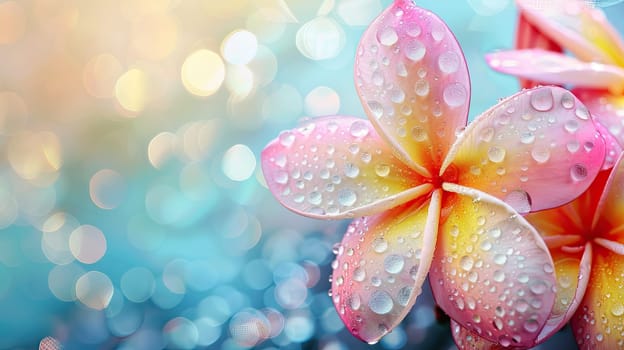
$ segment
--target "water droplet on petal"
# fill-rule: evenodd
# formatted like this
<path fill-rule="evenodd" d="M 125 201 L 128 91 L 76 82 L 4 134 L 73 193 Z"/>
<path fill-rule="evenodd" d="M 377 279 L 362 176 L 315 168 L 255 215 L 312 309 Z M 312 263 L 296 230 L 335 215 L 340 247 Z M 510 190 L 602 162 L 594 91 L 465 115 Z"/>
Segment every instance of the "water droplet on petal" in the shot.
<path fill-rule="evenodd" d="M 521 134 L 521 136 L 520 141 L 524 144 L 532 144 L 535 140 L 535 136 L 533 132 L 528 131 Z"/>
<path fill-rule="evenodd" d="M 547 111 L 552 109 L 554 102 L 552 92 L 549 88 L 541 88 L 543 89 L 533 90 L 530 98 L 530 102 L 533 108 L 538 111 Z"/>
<path fill-rule="evenodd" d="M 406 57 L 411 60 L 416 62 L 421 60 L 424 56 L 426 53 L 426 47 L 420 41 L 416 40 L 411 40 L 413 41 L 408 42 L 405 47 L 404 49 Z"/>
<path fill-rule="evenodd" d="M 364 137 L 369 134 L 369 129 L 367 125 L 364 121 L 356 121 L 351 124 L 350 128 L 350 132 L 352 136 L 360 138 Z"/>
<path fill-rule="evenodd" d="M 295 140 L 295 136 L 292 132 L 288 131 L 285 131 L 279 134 L 279 141 L 281 145 L 288 148 L 289 147 L 293 144 Z"/>
<path fill-rule="evenodd" d="M 387 164 L 377 164 L 375 167 L 375 171 L 377 175 L 381 177 L 385 177 L 389 175 L 390 171 L 390 166 L 386 165 Z"/>
<path fill-rule="evenodd" d="M 465 255 L 467 256 L 463 256 L 460 261 L 460 265 L 462 268 L 463 269 L 467 271 L 470 271 L 474 265 L 474 261 L 472 258 L 472 257 Z"/>
<path fill-rule="evenodd" d="M 274 177 L 274 181 L 279 184 L 283 184 L 282 185 L 287 183 L 289 178 L 288 173 L 284 171 L 279 171 L 281 172 L 276 173 Z"/>
<path fill-rule="evenodd" d="M 387 256 L 384 260 L 384 268 L 388 273 L 392 273 L 394 274 L 398 273 L 403 269 L 404 265 L 404 260 L 402 256 L 395 254 L 394 254 Z"/>
<path fill-rule="evenodd" d="M 452 83 L 446 86 L 443 91 L 443 99 L 446 104 L 451 107 L 457 107 L 462 105 L 466 102 L 468 97 L 466 89 L 461 83 Z"/>
<path fill-rule="evenodd" d="M 537 331 L 539 328 L 539 323 L 538 321 L 533 319 L 528 319 L 524 324 L 524 329 L 529 332 L 533 333 Z"/>
<path fill-rule="evenodd" d="M 375 313 L 381 315 L 389 313 L 392 309 L 394 304 L 391 297 L 387 292 L 378 290 L 372 293 L 371 297 L 368 304 L 369 308 Z"/>
<path fill-rule="evenodd" d="M 445 29 L 443 25 L 435 22 L 431 24 L 431 35 L 434 40 L 438 42 L 442 40 L 444 38 L 445 34 Z"/>
<path fill-rule="evenodd" d="M 570 169 L 570 175 L 573 181 L 581 181 L 587 178 L 588 172 L 587 168 L 584 165 L 580 164 L 574 164 Z"/>
<path fill-rule="evenodd" d="M 567 92 L 565 92 L 562 97 L 561 100 L 561 104 L 564 108 L 569 109 L 573 108 L 575 103 L 574 98 L 571 93 Z"/>
<path fill-rule="evenodd" d="M 366 277 L 366 273 L 363 267 L 357 267 L 353 272 L 353 280 L 359 282 L 363 282 Z"/>
<path fill-rule="evenodd" d="M 390 27 L 386 27 L 379 31 L 378 30 L 377 37 L 378 41 L 383 45 L 387 46 L 391 46 L 395 44 L 398 40 L 398 36 L 394 28 Z"/>
<path fill-rule="evenodd" d="M 412 37 L 416 37 L 420 35 L 422 31 L 422 30 L 419 24 L 415 21 L 409 21 L 405 23 L 405 30 L 408 35 Z"/>
<path fill-rule="evenodd" d="M 348 304 L 351 309 L 354 310 L 354 311 L 359 309 L 361 305 L 361 299 L 359 295 L 357 294 L 352 294 L 348 299 Z"/>
<path fill-rule="evenodd" d="M 496 270 L 493 275 L 493 277 L 494 281 L 499 282 L 499 283 L 504 281 L 505 279 L 505 273 L 501 270 Z"/>
<path fill-rule="evenodd" d="M 350 178 L 356 178 L 359 174 L 360 170 L 358 166 L 352 163 L 348 163 L 345 167 L 345 175 Z"/>
<path fill-rule="evenodd" d="M 388 247 L 388 243 L 387 242 L 384 238 L 380 237 L 377 237 L 372 243 L 373 248 L 375 252 L 380 253 L 382 253 L 386 251 Z"/>
<path fill-rule="evenodd" d="M 506 153 L 505 149 L 495 146 L 493 146 L 488 149 L 488 158 L 491 162 L 498 163 L 502 162 L 504 160 Z"/>
<path fill-rule="evenodd" d="M 547 162 L 550 158 L 550 151 L 548 148 L 544 147 L 536 147 L 531 150 L 531 155 L 534 160 L 538 163 L 542 164 Z"/>
<path fill-rule="evenodd" d="M 457 53 L 452 51 L 448 51 L 441 54 L 438 58 L 438 66 L 441 71 L 446 74 L 450 74 L 456 72 L 459 67 L 460 62 L 460 58 Z"/>
<path fill-rule="evenodd" d="M 494 263 L 498 265 L 504 265 L 507 261 L 507 256 L 503 254 L 496 254 L 494 258 Z"/>
<path fill-rule="evenodd" d="M 409 302 L 410 298 L 412 294 L 413 288 L 408 286 L 405 286 L 398 291 L 397 298 L 397 303 L 402 306 L 406 306 Z"/>
<path fill-rule="evenodd" d="M 516 190 L 509 192 L 507 196 L 505 197 L 504 201 L 520 214 L 525 214 L 530 212 L 532 203 L 530 195 L 526 191 L 522 190 Z"/>
<path fill-rule="evenodd" d="M 565 122 L 564 127 L 565 130 L 570 133 L 574 133 L 578 130 L 579 126 L 578 122 L 575 120 L 569 120 Z"/>
<path fill-rule="evenodd" d="M 357 196 L 355 192 L 349 189 L 343 189 L 338 192 L 338 201 L 342 206 L 349 207 L 353 205 L 356 201 L 357 200 Z"/>
<path fill-rule="evenodd" d="M 586 107 L 582 105 L 579 105 L 576 110 L 575 113 L 575 114 L 579 119 L 584 120 L 588 120 L 589 118 L 589 113 Z"/>
<path fill-rule="evenodd" d="M 616 304 L 611 308 L 611 312 L 614 316 L 618 317 L 624 315 L 624 305 L 622 304 Z"/>
<path fill-rule="evenodd" d="M 419 96 L 424 97 L 428 95 L 430 89 L 428 81 L 424 79 L 419 79 L 415 84 L 414 88 L 414 92 Z"/>
<path fill-rule="evenodd" d="M 376 118 L 380 118 L 383 116 L 384 110 L 383 112 L 383 107 L 379 102 L 375 101 L 368 101 L 368 106 L 373 114 Z"/>

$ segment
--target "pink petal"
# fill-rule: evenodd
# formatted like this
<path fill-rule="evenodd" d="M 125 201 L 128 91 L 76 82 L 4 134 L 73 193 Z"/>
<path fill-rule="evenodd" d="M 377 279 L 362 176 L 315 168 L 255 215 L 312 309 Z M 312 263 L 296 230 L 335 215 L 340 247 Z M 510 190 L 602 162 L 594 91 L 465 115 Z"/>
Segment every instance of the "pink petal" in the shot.
<path fill-rule="evenodd" d="M 452 335 L 458 349 L 461 350 L 501 350 L 506 348 L 499 344 L 487 340 L 468 330 L 453 320 L 451 320 L 451 327 Z"/>
<path fill-rule="evenodd" d="M 562 48 L 556 43 L 543 34 L 533 25 L 528 21 L 521 12 L 518 17 L 518 20 L 516 33 L 515 48 L 518 49 L 539 48 L 554 52 L 562 52 Z M 538 82 L 528 81 L 530 80 L 521 80 L 521 88 L 531 88 L 539 84 Z"/>
<path fill-rule="evenodd" d="M 344 218 L 377 213 L 428 193 L 433 186 L 424 183 L 424 179 L 393 156 L 391 150 L 367 120 L 351 117 L 328 117 L 312 121 L 302 128 L 283 132 L 262 151 L 262 168 L 268 187 L 278 200 L 289 209 L 306 216 L 321 218 Z"/>
<path fill-rule="evenodd" d="M 525 50 L 503 51 L 487 54 L 486 59 L 490 67 L 500 72 L 535 81 L 545 84 L 571 84 L 580 86 L 600 88 L 624 88 L 624 69 L 616 66 L 597 63 L 587 63 L 566 55 L 538 49 L 527 49 Z"/>
<path fill-rule="evenodd" d="M 620 94 L 613 94 L 605 90 L 576 89 L 572 91 L 587 107 L 590 111 L 593 117 L 606 127 L 610 134 L 615 137 L 622 147 L 624 144 L 624 95 Z"/>
<path fill-rule="evenodd" d="M 436 190 L 430 199 L 420 199 L 403 205 L 376 216 L 357 219 L 349 227 L 339 248 L 337 257 L 333 264 L 332 291 L 333 301 L 340 316 L 347 327 L 355 336 L 369 343 L 374 343 L 400 323 L 411 308 L 421 291 L 421 287 L 429 269 L 435 245 L 440 210 L 441 190 Z"/>
<path fill-rule="evenodd" d="M 622 348 L 624 340 L 622 333 L 624 329 L 624 291 L 622 283 L 624 276 L 624 257 L 601 246 L 593 245 L 593 258 L 591 274 L 587 290 L 580 306 L 571 321 L 572 329 L 580 349 L 618 349 Z"/>
<path fill-rule="evenodd" d="M 512 208 L 496 198 L 476 190 L 452 184 L 444 184 L 445 194 L 443 214 L 437 245 L 430 271 L 430 280 L 434 297 L 442 309 L 459 324 L 489 341 L 496 342 L 504 346 L 530 346 L 534 344 L 552 309 L 555 298 L 555 279 L 553 262 L 542 240 L 532 226 Z"/>
<path fill-rule="evenodd" d="M 604 187 L 604 191 L 599 201 L 594 219 L 592 231 L 600 234 L 600 238 L 610 240 L 624 245 L 624 220 L 623 216 L 624 210 L 624 154 L 620 154 Z"/>
<path fill-rule="evenodd" d="M 521 213 L 546 209 L 565 204 L 580 195 L 591 183 L 602 166 L 605 156 L 605 145 L 585 106 L 568 91 L 558 87 L 539 87 L 531 90 L 525 90 L 502 101 L 475 119 L 457 140 L 444 163 L 443 170 L 449 165 L 458 176 L 458 183 L 485 191 L 505 201 Z"/>
<path fill-rule="evenodd" d="M 361 101 L 370 120 L 375 126 L 396 149 L 400 158 L 424 175 L 436 174 L 442 159 L 454 140 L 456 130 L 465 126 L 467 118 L 470 98 L 470 83 L 466 63 L 460 47 L 452 33 L 442 20 L 432 13 L 418 7 L 411 0 L 397 0 L 374 21 L 364 34 L 359 45 L 355 66 L 356 84 Z"/>
<path fill-rule="evenodd" d="M 545 34 L 579 58 L 585 61 L 591 61 L 624 66 L 624 45 L 617 32 L 610 24 L 602 11 L 598 8 L 589 6 L 586 1 L 577 0 L 573 1 L 567 0 L 517 0 L 517 4 L 525 17 Z"/>

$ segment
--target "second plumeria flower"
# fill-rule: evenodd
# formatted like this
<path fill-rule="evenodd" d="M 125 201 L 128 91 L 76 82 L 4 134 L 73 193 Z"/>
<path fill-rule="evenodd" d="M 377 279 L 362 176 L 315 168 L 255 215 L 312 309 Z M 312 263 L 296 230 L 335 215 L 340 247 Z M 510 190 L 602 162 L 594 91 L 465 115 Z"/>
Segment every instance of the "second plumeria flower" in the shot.
<path fill-rule="evenodd" d="M 555 299 L 553 262 L 539 234 L 518 214 L 560 206 L 581 194 L 592 182 L 604 161 L 605 145 L 586 108 L 569 92 L 559 87 L 545 87 L 524 91 L 499 102 L 466 127 L 471 87 L 464 55 L 453 34 L 440 18 L 406 0 L 397 0 L 370 25 L 358 46 L 355 68 L 355 83 L 369 121 L 353 117 L 335 116 L 313 120 L 300 128 L 283 132 L 262 152 L 262 167 L 269 189 L 284 206 L 302 215 L 324 219 L 356 218 L 346 231 L 333 266 L 332 297 L 341 319 L 356 337 L 374 343 L 403 320 L 414 304 L 428 272 L 436 301 L 458 323 L 492 341 L 507 340 L 521 346 L 532 345 L 551 311 Z M 525 309 L 516 307 L 522 299 L 530 302 Z"/>

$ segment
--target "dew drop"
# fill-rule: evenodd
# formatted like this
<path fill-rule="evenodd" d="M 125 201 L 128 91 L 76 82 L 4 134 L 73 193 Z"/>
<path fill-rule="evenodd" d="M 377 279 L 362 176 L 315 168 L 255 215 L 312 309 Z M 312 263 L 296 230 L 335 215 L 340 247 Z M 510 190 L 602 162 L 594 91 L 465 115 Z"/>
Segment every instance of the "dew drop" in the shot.
<path fill-rule="evenodd" d="M 564 123 L 564 128 L 567 132 L 571 133 L 575 133 L 578 130 L 579 126 L 578 122 L 575 120 L 569 120 Z"/>
<path fill-rule="evenodd" d="M 472 258 L 472 257 L 465 255 L 467 256 L 463 256 L 460 260 L 460 267 L 466 271 L 470 271 L 474 265 L 474 261 Z"/>
<path fill-rule="evenodd" d="M 534 147 L 531 151 L 531 155 L 534 160 L 538 163 L 542 164 L 547 162 L 549 160 L 550 156 L 550 152 L 548 148 L 544 147 Z"/>
<path fill-rule="evenodd" d="M 497 318 L 493 320 L 493 323 L 494 327 L 498 330 L 502 330 L 502 329 L 504 325 L 501 319 Z"/>
<path fill-rule="evenodd" d="M 347 163 L 345 167 L 345 176 L 346 176 L 350 178 L 356 178 L 359 174 L 360 170 L 358 166 L 352 163 Z"/>
<path fill-rule="evenodd" d="M 493 246 L 491 242 L 486 240 L 487 241 L 483 241 L 480 246 L 481 250 L 485 251 L 486 252 L 491 250 L 492 246 Z"/>
<path fill-rule="evenodd" d="M 350 296 L 347 301 L 350 308 L 355 311 L 359 309 L 361 305 L 361 299 L 359 295 L 358 294 L 354 294 Z"/>
<path fill-rule="evenodd" d="M 421 60 L 424 56 L 426 53 L 426 47 L 418 40 L 412 40 L 406 44 L 406 46 L 404 49 L 406 57 L 411 60 L 417 62 Z"/>
<path fill-rule="evenodd" d="M 363 267 L 358 267 L 354 269 L 352 278 L 353 278 L 354 281 L 361 282 L 366 278 L 366 273 Z"/>
<path fill-rule="evenodd" d="M 446 74 L 450 74 L 455 72 L 459 69 L 460 59 L 458 54 L 452 51 L 448 51 L 441 54 L 438 58 L 438 66 L 441 71 Z"/>
<path fill-rule="evenodd" d="M 279 134 L 279 141 L 281 145 L 288 148 L 289 147 L 293 144 L 295 140 L 295 136 L 292 132 L 288 131 L 286 131 Z"/>
<path fill-rule="evenodd" d="M 462 105 L 466 103 L 467 97 L 467 92 L 465 87 L 461 83 L 452 83 L 446 86 L 443 91 L 443 99 L 446 104 L 451 107 L 457 107 Z"/>
<path fill-rule="evenodd" d="M 573 108 L 575 103 L 574 98 L 569 92 L 565 92 L 562 96 L 561 100 L 561 104 L 564 108 L 569 109 Z"/>
<path fill-rule="evenodd" d="M 586 107 L 582 105 L 579 105 L 576 110 L 575 113 L 575 114 L 579 119 L 584 120 L 588 120 L 589 118 L 589 113 Z"/>
<path fill-rule="evenodd" d="M 494 258 L 494 263 L 498 265 L 504 265 L 507 261 L 507 256 L 503 254 L 496 254 Z"/>
<path fill-rule="evenodd" d="M 409 21 L 405 23 L 405 29 L 407 34 L 412 37 L 416 37 L 420 35 L 422 31 L 422 30 L 419 24 L 414 21 Z"/>
<path fill-rule="evenodd" d="M 397 298 L 397 303 L 402 306 L 407 306 L 408 303 L 412 294 L 413 288 L 408 286 L 405 286 L 398 291 Z"/>
<path fill-rule="evenodd" d="M 343 189 L 338 192 L 338 201 L 342 206 L 349 207 L 353 205 L 356 201 L 357 200 L 357 196 L 355 192 L 349 189 Z"/>
<path fill-rule="evenodd" d="M 423 97 L 427 96 L 429 93 L 430 89 L 428 81 L 424 79 L 420 79 L 415 83 L 414 90 L 414 91 L 418 96 Z"/>
<path fill-rule="evenodd" d="M 549 88 L 541 88 L 543 89 L 534 90 L 530 97 L 530 101 L 531 105 L 535 110 L 544 112 L 552 109 L 554 102 L 552 92 Z"/>
<path fill-rule="evenodd" d="M 312 191 L 308 196 L 308 202 L 311 204 L 315 205 L 319 205 L 322 201 L 322 197 L 321 193 L 317 191 Z"/>
<path fill-rule="evenodd" d="M 594 147 L 594 143 L 590 141 L 586 141 L 583 146 L 585 151 L 588 152 L 590 152 Z"/>
<path fill-rule="evenodd" d="M 529 332 L 533 333 L 537 331 L 539 328 L 539 324 L 537 320 L 533 319 L 528 319 L 524 324 L 524 329 Z"/>
<path fill-rule="evenodd" d="M 367 125 L 364 121 L 355 121 L 351 124 L 350 129 L 350 131 L 351 135 L 355 137 L 360 138 L 367 136 L 369 132 L 369 129 Z"/>
<path fill-rule="evenodd" d="M 588 174 L 588 170 L 587 169 L 584 165 L 580 164 L 574 164 L 570 169 L 570 175 L 573 181 L 582 181 L 587 178 Z"/>
<path fill-rule="evenodd" d="M 500 228 L 496 227 L 495 227 L 488 230 L 488 234 L 491 238 L 496 239 L 500 238 L 502 234 L 502 230 Z"/>
<path fill-rule="evenodd" d="M 382 117 L 384 113 L 383 111 L 383 107 L 379 102 L 375 101 L 368 101 L 368 106 L 373 114 L 376 118 L 380 118 Z"/>
<path fill-rule="evenodd" d="M 403 102 L 405 99 L 405 94 L 403 90 L 399 88 L 392 90 L 390 96 L 391 101 L 398 104 Z"/>
<path fill-rule="evenodd" d="M 373 276 L 371 279 L 371 284 L 376 287 L 379 287 L 381 284 L 381 279 L 378 277 L 377 276 Z"/>
<path fill-rule="evenodd" d="M 383 177 L 385 177 L 389 175 L 390 171 L 390 166 L 389 166 L 386 164 L 377 164 L 375 167 L 375 172 L 378 176 Z"/>
<path fill-rule="evenodd" d="M 524 284 L 528 282 L 529 280 L 529 275 L 526 273 L 520 273 L 517 278 L 519 282 Z"/>
<path fill-rule="evenodd" d="M 533 132 L 528 131 L 521 134 L 520 141 L 524 144 L 532 144 L 535 140 L 535 136 Z"/>
<path fill-rule="evenodd" d="M 522 190 L 515 190 L 508 193 L 504 200 L 507 204 L 511 206 L 514 210 L 521 214 L 526 214 L 530 212 L 532 203 L 530 195 L 526 191 Z"/>
<path fill-rule="evenodd" d="M 566 147 L 569 153 L 575 153 L 580 149 L 580 145 L 577 140 L 572 140 L 566 144 Z"/>
<path fill-rule="evenodd" d="M 379 290 L 372 293 L 371 297 L 368 304 L 369 308 L 375 313 L 381 315 L 387 314 L 391 311 L 393 307 L 393 303 L 392 299 L 388 293 L 384 291 L 379 291 Z"/>
<path fill-rule="evenodd" d="M 386 251 L 388 247 L 388 243 L 384 238 L 380 237 L 378 237 L 372 242 L 373 250 L 378 253 L 382 253 Z"/>
<path fill-rule="evenodd" d="M 488 158 L 491 162 L 498 163 L 502 162 L 504 160 L 506 153 L 505 149 L 495 146 L 493 146 L 488 149 Z"/>
<path fill-rule="evenodd" d="M 423 142 L 427 140 L 428 139 L 428 135 L 426 130 L 423 127 L 417 126 L 412 129 L 412 136 L 415 141 L 419 142 Z"/>
<path fill-rule="evenodd" d="M 398 36 L 397 33 L 394 28 L 390 27 L 386 27 L 381 30 L 377 32 L 377 38 L 380 44 L 384 45 L 385 46 L 391 46 L 395 44 L 398 40 Z"/>
<path fill-rule="evenodd" d="M 388 273 L 392 273 L 394 274 L 398 273 L 403 269 L 404 265 L 404 260 L 402 256 L 395 254 L 394 254 L 387 256 L 384 260 L 384 268 Z"/>
<path fill-rule="evenodd" d="M 619 317 L 623 315 L 624 315 L 624 305 L 622 304 L 616 304 L 611 308 L 611 312 L 614 316 Z"/>
<path fill-rule="evenodd" d="M 544 281 L 536 280 L 530 284 L 529 288 L 534 294 L 539 295 L 540 295 L 546 292 L 548 288 L 547 287 L 546 283 Z"/>
<path fill-rule="evenodd" d="M 276 173 L 274 177 L 274 181 L 279 184 L 283 184 L 282 185 L 287 183 L 289 178 L 288 173 L 284 171 L 279 171 L 281 172 Z"/>
<path fill-rule="evenodd" d="M 504 281 L 505 279 L 505 273 L 501 270 L 496 270 L 493 275 L 493 277 L 494 281 L 499 282 L 499 283 Z"/>
<path fill-rule="evenodd" d="M 478 273 L 475 271 L 471 271 L 468 275 L 468 280 L 473 283 L 476 283 L 478 279 Z"/>
<path fill-rule="evenodd" d="M 431 28 L 431 35 L 433 39 L 437 42 L 441 41 L 444 38 L 445 34 L 445 30 L 443 25 L 433 22 Z"/>

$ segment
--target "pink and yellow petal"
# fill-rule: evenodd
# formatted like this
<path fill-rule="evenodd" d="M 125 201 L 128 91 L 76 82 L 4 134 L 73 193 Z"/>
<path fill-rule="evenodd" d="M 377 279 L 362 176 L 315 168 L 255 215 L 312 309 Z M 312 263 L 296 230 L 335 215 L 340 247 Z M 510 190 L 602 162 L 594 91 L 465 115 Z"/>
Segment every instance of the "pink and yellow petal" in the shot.
<path fill-rule="evenodd" d="M 587 63 L 570 56 L 541 49 L 526 49 L 522 50 L 502 51 L 486 54 L 486 60 L 492 69 L 500 72 L 529 80 L 538 81 L 542 84 L 553 84 L 560 85 L 569 84 L 594 88 L 621 90 L 624 86 L 624 69 L 613 65 L 607 65 L 593 62 Z"/>
<path fill-rule="evenodd" d="M 624 257 L 600 246 L 594 244 L 592 268 L 588 288 L 581 303 L 571 321 L 573 332 L 580 349 L 624 349 Z"/>
<path fill-rule="evenodd" d="M 484 191 L 505 201 L 521 213 L 546 209 L 565 204 L 583 193 L 592 182 L 602 166 L 605 156 L 605 143 L 585 106 L 567 90 L 558 87 L 548 86 L 523 91 L 502 101 L 475 119 L 460 136 L 449 153 L 442 169 L 450 168 L 459 175 L 458 183 Z"/>
<path fill-rule="evenodd" d="M 530 224 L 505 203 L 483 192 L 453 184 L 444 184 L 445 194 L 437 246 L 430 271 L 430 281 L 435 299 L 442 309 L 453 319 L 464 327 L 489 341 L 499 343 L 504 346 L 532 346 L 550 315 L 555 298 L 555 278 L 553 262 L 544 243 Z"/>
<path fill-rule="evenodd" d="M 572 92 L 587 106 L 593 117 L 606 127 L 609 133 L 618 140 L 620 146 L 624 147 L 624 95 L 620 93 L 618 94 L 613 94 L 605 90 L 576 89 Z"/>
<path fill-rule="evenodd" d="M 452 335 L 456 345 L 459 350 L 499 350 L 506 349 L 506 347 L 494 342 L 489 341 L 468 330 L 453 320 L 451 320 L 451 327 Z"/>
<path fill-rule="evenodd" d="M 424 179 L 396 158 L 390 149 L 367 120 L 351 117 L 328 117 L 312 121 L 300 128 L 283 132 L 262 151 L 262 168 L 268 187 L 278 200 L 289 209 L 306 216 L 321 218 L 341 218 L 368 215 L 380 212 L 428 193 L 432 187 L 424 183 Z"/>
<path fill-rule="evenodd" d="M 333 265 L 332 288 L 332 297 L 339 315 L 352 334 L 368 343 L 374 343 L 400 323 L 412 307 L 417 297 L 421 292 L 422 285 L 427 275 L 435 246 L 441 202 L 440 190 L 436 190 L 430 199 L 420 199 L 403 205 L 379 215 L 354 220 L 348 229 L 339 248 L 337 257 Z"/>
<path fill-rule="evenodd" d="M 596 233 L 601 238 L 615 242 L 624 245 L 624 154 L 621 154 L 611 171 L 610 175 L 604 186 L 604 191 L 598 205 L 594 219 L 592 231 Z"/>
<path fill-rule="evenodd" d="M 359 45 L 355 66 L 355 79 L 360 99 L 369 118 L 374 125 L 397 150 L 399 156 L 423 175 L 435 175 L 444 156 L 455 138 L 455 131 L 465 126 L 467 118 L 470 98 L 470 83 L 466 63 L 459 44 L 445 23 L 433 13 L 418 7 L 410 0 L 397 0 L 374 21 L 364 34 Z"/>
<path fill-rule="evenodd" d="M 572 1 L 568 0 L 517 0 L 517 4 L 525 17 L 546 35 L 584 61 L 605 63 L 624 66 L 624 45 L 617 32 L 610 24 L 604 13 L 599 8 L 591 7 L 587 1 L 576 0 Z"/>

